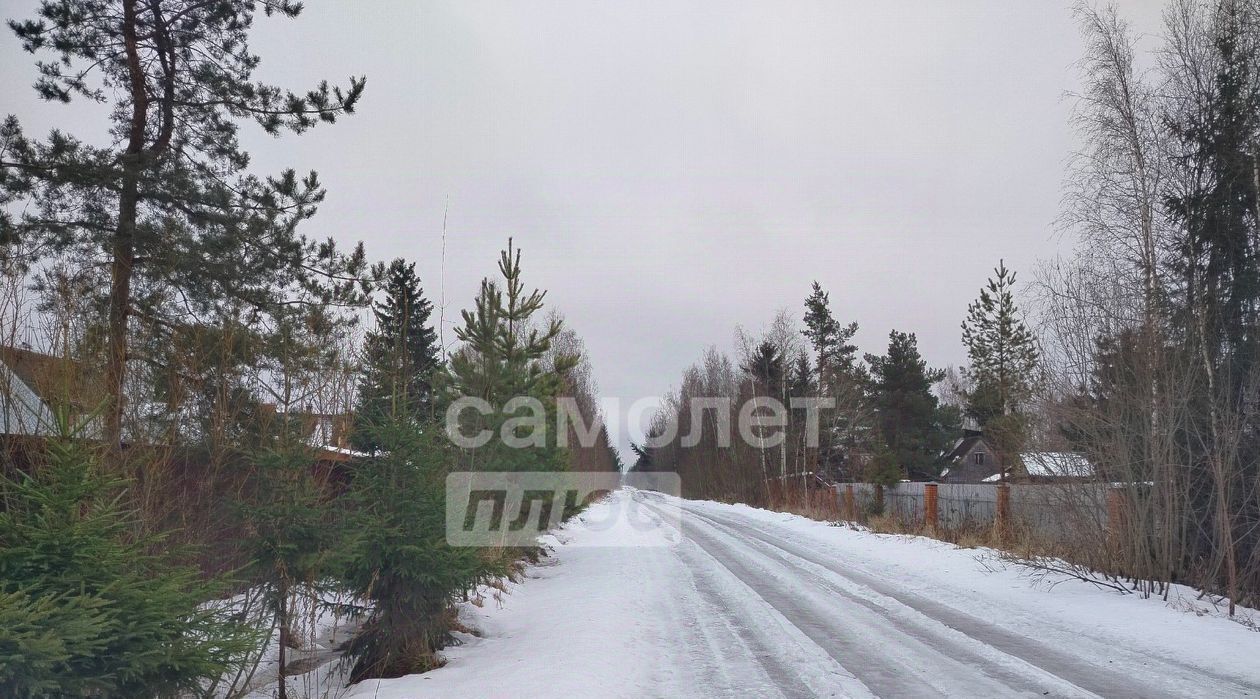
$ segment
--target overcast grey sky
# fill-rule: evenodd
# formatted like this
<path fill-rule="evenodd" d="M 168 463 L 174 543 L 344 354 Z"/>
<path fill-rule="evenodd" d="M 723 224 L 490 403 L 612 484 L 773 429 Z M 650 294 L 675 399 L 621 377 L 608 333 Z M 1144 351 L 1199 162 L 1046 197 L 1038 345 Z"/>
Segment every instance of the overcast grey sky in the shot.
<path fill-rule="evenodd" d="M 442 211 L 449 198 L 445 293 L 448 322 L 459 317 L 510 235 L 522 249 L 526 282 L 543 288 L 589 345 L 602 394 L 628 400 L 665 392 L 708 345 L 729 349 L 737 323 L 755 332 L 785 306 L 796 315 L 813 279 L 822 282 L 841 321 L 858 320 L 863 351 L 882 352 L 890 329 L 914 331 L 928 363 L 944 366 L 965 360 L 958 332 L 966 307 L 998 259 L 1028 276 L 1035 261 L 1071 245 L 1054 234 L 1065 161 L 1073 146 L 1064 93 L 1075 88 L 1081 43 L 1066 0 L 799 2 L 663 2 L 313 1 L 296 21 L 260 18 L 253 44 L 263 58 L 260 77 L 294 88 L 365 73 L 369 84 L 356 116 L 305 135 L 274 140 L 246 128 L 255 171 L 318 169 L 329 199 L 305 230 L 311 236 L 364 241 L 373 259 L 412 258 L 435 304 L 440 296 Z M 0 112 L 17 114 L 32 134 L 57 126 L 85 136 L 100 129 L 100 110 L 37 103 L 30 88 L 36 69 L 7 30 L 0 44 Z M 1120 7 L 1140 31 L 1157 31 L 1160 2 L 1131 0 Z M 36 0 L 2 0 L 4 18 L 30 17 Z"/>

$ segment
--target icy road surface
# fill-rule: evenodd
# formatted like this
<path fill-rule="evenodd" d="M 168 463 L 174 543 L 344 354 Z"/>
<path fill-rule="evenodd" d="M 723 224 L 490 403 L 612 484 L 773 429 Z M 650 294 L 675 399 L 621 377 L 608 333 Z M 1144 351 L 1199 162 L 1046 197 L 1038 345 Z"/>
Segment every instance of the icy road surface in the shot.
<path fill-rule="evenodd" d="M 1122 595 L 1075 580 L 1039 584 L 1024 567 L 1001 564 L 989 554 L 921 538 L 880 535 L 741 506 L 680 500 L 638 491 L 619 491 L 554 536 L 554 555 L 506 595 L 464 608 L 463 619 L 480 633 L 446 652 L 448 666 L 426 674 L 357 685 L 351 696 L 402 699 L 416 697 L 692 697 L 737 696 L 931 697 L 1082 696 L 1129 697 L 1260 697 L 1260 634 L 1210 611 L 1184 588 L 1177 603 Z M 608 515 L 631 508 L 660 522 L 650 532 Z"/>

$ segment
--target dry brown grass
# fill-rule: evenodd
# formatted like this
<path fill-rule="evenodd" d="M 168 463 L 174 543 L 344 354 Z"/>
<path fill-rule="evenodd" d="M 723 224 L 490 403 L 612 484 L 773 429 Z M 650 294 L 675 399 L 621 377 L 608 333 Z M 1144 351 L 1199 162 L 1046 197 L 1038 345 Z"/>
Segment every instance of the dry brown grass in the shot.
<path fill-rule="evenodd" d="M 975 524 L 959 527 L 929 527 L 920 521 L 907 521 L 890 512 L 874 513 L 859 513 L 857 522 L 846 519 L 838 498 L 827 490 L 815 490 L 803 495 L 799 491 L 786 493 L 787 497 L 772 497 L 768 507 L 773 510 L 795 514 L 819 521 L 838 524 L 847 523 L 862 526 L 876 533 L 909 536 L 922 536 L 946 542 L 965 549 L 989 548 L 1022 559 L 1053 558 L 1067 560 L 1082 560 L 1084 553 L 1072 545 L 1038 536 L 1028 527 L 1013 521 L 1003 533 L 995 524 Z M 1077 542 L 1077 546 L 1084 547 L 1085 543 Z"/>
<path fill-rule="evenodd" d="M 1003 533 L 996 524 L 974 524 L 960 527 L 926 526 L 921 522 L 909 523 L 890 513 L 868 516 L 863 523 L 869 529 L 878 533 L 922 536 L 950 543 L 961 548 L 990 548 L 1023 557 L 1046 556 L 1063 556 L 1070 553 L 1064 545 L 1035 535 L 1028 527 L 1013 523 Z"/>
<path fill-rule="evenodd" d="M 798 515 L 819 521 L 829 522 L 840 520 L 842 513 L 834 492 L 828 489 L 797 487 L 771 488 L 767 498 L 769 509 Z"/>

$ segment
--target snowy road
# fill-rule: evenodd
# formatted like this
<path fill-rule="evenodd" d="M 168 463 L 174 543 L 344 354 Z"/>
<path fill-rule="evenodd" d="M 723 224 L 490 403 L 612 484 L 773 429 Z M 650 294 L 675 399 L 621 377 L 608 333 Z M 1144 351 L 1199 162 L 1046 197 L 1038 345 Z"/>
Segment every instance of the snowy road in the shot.
<path fill-rule="evenodd" d="M 589 522 L 604 520 L 605 510 L 638 506 L 661 516 L 662 526 L 649 534 L 626 527 L 585 529 L 579 521 L 560 533 L 553 559 L 496 604 L 468 608 L 465 618 L 482 633 L 448 652 L 449 665 L 429 674 L 358 686 L 355 696 L 399 697 L 438 696 L 811 696 L 952 697 L 1005 696 L 1209 697 L 1260 696 L 1260 634 L 1213 614 L 1200 615 L 1153 600 L 1124 596 L 1072 580 L 1040 586 L 1020 566 L 1008 567 L 982 554 L 922 538 L 882 536 L 741 506 L 674 500 L 636 491 L 622 491 L 584 516 Z"/>

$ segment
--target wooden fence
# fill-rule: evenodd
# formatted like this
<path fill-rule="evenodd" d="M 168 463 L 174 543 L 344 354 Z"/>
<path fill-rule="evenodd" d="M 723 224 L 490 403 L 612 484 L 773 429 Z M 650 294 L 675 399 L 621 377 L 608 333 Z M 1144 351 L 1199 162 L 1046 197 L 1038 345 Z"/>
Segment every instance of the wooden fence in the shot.
<path fill-rule="evenodd" d="M 908 528 L 979 529 L 1002 524 L 1053 539 L 1066 540 L 1085 534 L 1105 531 L 1119 512 L 1116 502 L 1120 492 L 1104 484 L 1088 483 L 1053 484 L 939 484 L 916 482 L 905 482 L 885 487 L 867 483 L 843 483 L 836 486 L 840 513 L 845 519 L 859 520 L 878 512 L 892 516 Z"/>

